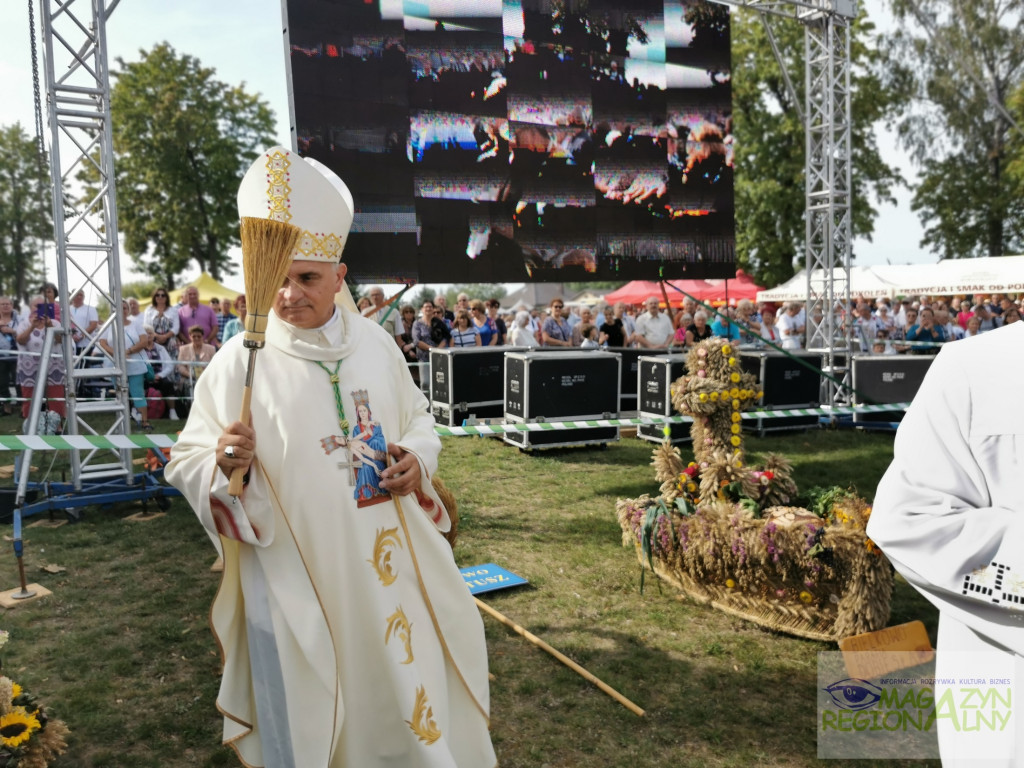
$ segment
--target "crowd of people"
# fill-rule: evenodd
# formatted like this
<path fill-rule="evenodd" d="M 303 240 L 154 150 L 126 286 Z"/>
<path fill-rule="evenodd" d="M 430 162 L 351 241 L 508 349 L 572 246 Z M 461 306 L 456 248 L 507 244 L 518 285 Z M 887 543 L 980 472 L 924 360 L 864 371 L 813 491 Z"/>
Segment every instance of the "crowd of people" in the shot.
<path fill-rule="evenodd" d="M 168 290 L 156 288 L 146 308 L 134 297 L 122 300 L 126 370 L 133 417 L 143 431 L 153 431 L 150 419 L 165 415 L 173 420 L 187 415 L 195 381 L 223 343 L 244 329 L 246 306 L 244 294 L 233 299 L 212 298 L 202 305 L 197 287 L 187 287 L 178 305 L 171 304 Z M 38 379 L 47 327 L 59 327 L 62 311 L 54 284 L 46 283 L 19 312 L 12 297 L 0 296 L 0 406 L 5 414 L 19 413 L 27 420 Z M 70 304 L 71 334 L 77 359 L 82 367 L 108 368 L 115 351 L 112 323 L 101 334 L 98 309 L 86 303 L 83 290 L 73 294 Z M 45 393 L 46 408 L 62 418 L 66 418 L 66 368 L 59 344 L 55 346 L 47 367 Z M 83 378 L 79 395 L 102 394 L 90 392 Z"/>
<path fill-rule="evenodd" d="M 478 300 L 460 292 L 455 307 L 449 309 L 444 295 L 421 302 L 419 309 L 407 303 L 392 312 L 395 318 L 389 328 L 410 363 L 428 363 L 431 349 L 504 345 L 516 347 L 617 348 L 665 349 L 681 352 L 712 336 L 730 339 L 737 344 L 796 351 L 805 348 L 808 326 L 804 303 L 795 301 L 781 304 L 740 300 L 736 305 L 713 308 L 685 297 L 678 308 L 665 309 L 663 300 L 651 295 L 640 307 L 623 303 L 573 306 L 560 297 L 551 300 L 547 307 L 502 312 L 499 299 Z M 908 297 L 892 302 L 887 297 L 853 299 L 848 312 L 837 312 L 836 325 L 843 330 L 849 321 L 853 350 L 871 354 L 935 354 L 940 344 L 981 333 L 1020 320 L 1024 298 L 996 294 L 970 297 Z M 364 299 L 366 311 L 380 318 L 383 312 L 370 309 L 371 299 Z M 375 287 L 377 306 L 384 305 L 383 290 Z"/>
<path fill-rule="evenodd" d="M 807 319 L 803 302 L 772 303 L 741 300 L 734 306 L 713 309 L 686 297 L 678 308 L 665 310 L 661 299 L 652 295 L 640 307 L 624 303 L 572 306 L 560 297 L 552 299 L 546 308 L 502 312 L 500 299 L 473 299 L 461 292 L 450 309 L 444 295 L 413 304 L 389 305 L 380 286 L 371 286 L 357 304 L 360 312 L 382 324 L 395 339 L 417 379 L 432 349 L 485 346 L 666 349 L 682 351 L 713 335 L 739 343 L 793 350 L 805 347 Z M 246 298 L 212 298 L 204 305 L 196 286 L 185 288 L 178 304 L 171 304 L 169 291 L 157 288 L 145 309 L 135 297 L 123 301 L 127 373 L 134 417 L 143 431 L 151 431 L 150 418 L 187 416 L 194 383 L 222 344 L 245 329 Z M 983 296 L 876 298 L 858 297 L 836 322 L 849 322 L 855 350 L 874 354 L 934 354 L 940 344 L 976 335 L 1021 320 L 1024 298 L 995 293 Z M 26 419 L 38 377 L 46 327 L 60 325 L 61 309 L 54 284 L 46 283 L 19 313 L 12 298 L 0 295 L 0 407 L 7 415 L 19 411 Z M 86 365 L 105 367 L 102 356 L 115 354 L 110 329 L 97 338 L 99 319 L 96 308 L 86 304 L 82 290 L 71 299 L 72 334 L 75 349 Z M 57 347 L 47 371 L 45 395 L 48 409 L 65 418 L 65 368 Z"/>
<path fill-rule="evenodd" d="M 418 310 L 410 304 L 403 304 L 395 314 L 402 319 L 391 329 L 410 362 L 427 362 L 432 348 L 504 345 L 522 347 L 684 349 L 714 335 L 752 343 L 759 340 L 782 342 L 773 304 L 756 307 L 750 301 L 741 301 L 737 306 L 715 310 L 686 298 L 677 310 L 663 310 L 661 300 L 652 295 L 640 307 L 624 303 L 572 306 L 560 297 L 552 299 L 546 308 L 502 312 L 499 299 L 473 300 L 463 293 L 458 295 L 456 306 L 450 311 L 443 295 L 422 302 Z"/>

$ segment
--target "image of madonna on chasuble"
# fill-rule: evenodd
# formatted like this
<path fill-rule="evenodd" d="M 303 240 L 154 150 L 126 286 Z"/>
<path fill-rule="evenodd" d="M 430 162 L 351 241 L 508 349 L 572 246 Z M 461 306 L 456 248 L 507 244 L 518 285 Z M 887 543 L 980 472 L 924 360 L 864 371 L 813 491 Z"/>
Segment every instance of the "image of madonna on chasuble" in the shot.
<path fill-rule="evenodd" d="M 210 617 L 223 657 L 223 677 L 216 705 L 224 717 L 224 739 L 248 766 L 323 768 L 493 768 L 497 763 L 488 732 L 489 702 L 486 649 L 482 621 L 442 534 L 451 524 L 430 483 L 441 447 L 425 399 L 412 380 L 395 341 L 377 324 L 339 307 L 325 326 L 299 329 L 270 313 L 265 346 L 258 354 L 252 390 L 252 426 L 256 435 L 256 453 L 243 494 L 234 501 L 214 455 L 219 436 L 239 414 L 249 354 L 238 335 L 224 344 L 198 382 L 191 415 L 174 448 L 165 475 L 185 495 L 224 561 L 222 580 Z M 389 440 L 418 458 L 422 480 L 419 492 L 395 499 L 377 483 Z M 295 165 L 308 167 L 301 157 L 277 147 Z M 342 408 L 353 427 L 344 429 L 338 414 Z"/>

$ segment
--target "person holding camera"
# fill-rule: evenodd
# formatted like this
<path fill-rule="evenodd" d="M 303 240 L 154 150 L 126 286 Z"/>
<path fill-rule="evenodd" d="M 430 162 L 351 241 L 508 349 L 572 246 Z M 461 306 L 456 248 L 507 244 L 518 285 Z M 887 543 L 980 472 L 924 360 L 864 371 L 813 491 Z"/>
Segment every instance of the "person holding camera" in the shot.
<path fill-rule="evenodd" d="M 40 359 L 47 327 L 60 327 L 43 295 L 34 295 L 29 302 L 29 311 L 17 326 L 16 340 L 19 352 L 16 378 L 22 394 L 22 418 L 29 418 L 30 404 L 39 375 Z M 62 419 L 66 416 L 65 401 L 65 368 L 60 345 L 55 342 L 46 375 L 45 395 L 48 402 L 47 409 L 56 412 Z"/>
<path fill-rule="evenodd" d="M 421 306 L 421 317 L 413 325 L 412 336 L 416 351 L 418 362 L 428 362 L 430 349 L 435 348 L 447 348 L 450 337 L 450 333 L 443 321 L 435 317 L 435 307 L 434 302 L 428 299 Z"/>
<path fill-rule="evenodd" d="M 936 354 L 938 345 L 946 341 L 943 329 L 935 323 L 933 310 L 928 306 L 920 310 L 920 319 L 919 323 L 909 328 L 906 334 L 906 341 L 927 342 L 931 344 L 916 347 L 911 350 L 911 354 Z"/>

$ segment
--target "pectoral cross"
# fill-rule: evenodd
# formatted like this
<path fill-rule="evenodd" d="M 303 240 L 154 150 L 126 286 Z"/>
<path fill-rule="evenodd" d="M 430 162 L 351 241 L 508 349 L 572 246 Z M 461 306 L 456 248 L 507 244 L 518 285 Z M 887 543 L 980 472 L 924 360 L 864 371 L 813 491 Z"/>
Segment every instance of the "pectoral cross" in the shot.
<path fill-rule="evenodd" d="M 354 471 L 360 466 L 360 462 L 354 460 L 350 449 L 346 448 L 347 461 L 339 461 L 337 465 L 339 469 L 344 469 L 347 473 L 349 487 L 354 487 Z"/>
<path fill-rule="evenodd" d="M 354 488 L 354 483 L 353 470 L 357 470 L 360 465 L 358 461 L 354 460 L 347 436 L 337 435 L 330 435 L 320 440 L 322 449 L 328 454 L 340 449 L 345 449 L 347 461 L 342 461 L 337 463 L 338 468 L 345 470 L 348 474 L 349 486 Z"/>

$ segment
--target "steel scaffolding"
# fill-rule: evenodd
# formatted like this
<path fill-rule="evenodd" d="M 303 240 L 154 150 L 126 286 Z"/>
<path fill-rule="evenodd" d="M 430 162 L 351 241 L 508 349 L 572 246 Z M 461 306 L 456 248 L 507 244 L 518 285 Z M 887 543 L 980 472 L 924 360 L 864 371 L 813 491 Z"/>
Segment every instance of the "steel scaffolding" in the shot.
<path fill-rule="evenodd" d="M 835 406 L 848 401 L 850 380 L 848 354 L 850 350 L 849 291 L 852 244 L 851 210 L 852 190 L 851 172 L 852 164 L 850 79 L 850 26 L 858 11 L 855 0 L 782 0 L 764 3 L 760 0 L 712 0 L 722 4 L 754 10 L 763 15 L 768 14 L 794 19 L 803 25 L 805 42 L 804 113 L 806 149 L 805 166 L 805 257 L 808 294 L 806 309 L 807 348 L 823 353 L 824 385 L 822 402 Z M 783 60 L 766 23 L 769 38 L 788 88 L 793 89 Z"/>
<path fill-rule="evenodd" d="M 848 402 L 850 390 L 850 267 L 852 247 L 851 192 L 850 18 L 833 12 L 805 22 L 806 103 L 806 168 L 805 172 L 806 218 L 806 266 L 808 293 L 806 328 L 808 348 L 824 353 L 823 370 L 833 378 L 823 377 L 823 402 L 838 405 Z"/>
<path fill-rule="evenodd" d="M 57 260 L 57 282 L 61 311 L 59 341 L 67 374 L 67 434 L 100 434 L 88 421 L 103 413 L 115 417 L 103 434 L 124 435 L 130 433 L 131 418 L 127 386 L 124 338 L 110 106 L 110 92 L 105 23 L 117 1 L 65 2 L 61 0 L 42 0 L 42 35 L 50 141 L 50 161 Z M 106 358 L 94 342 L 81 351 L 76 351 L 72 331 L 79 330 L 72 319 L 70 296 L 89 286 L 112 307 L 110 318 L 93 334 L 98 339 L 109 329 L 114 358 Z M 83 481 L 119 480 L 129 485 L 133 483 L 131 450 L 71 451 L 73 488 L 80 492 Z M 79 398 L 78 388 L 111 388 L 115 397 Z M 78 176 L 87 169 L 96 180 L 88 197 Z M 105 362 L 98 367 L 87 367 L 86 356 L 101 357 Z M 76 271 L 74 287 L 69 281 L 69 266 Z M 26 456 L 25 468 L 32 459 Z"/>

